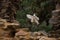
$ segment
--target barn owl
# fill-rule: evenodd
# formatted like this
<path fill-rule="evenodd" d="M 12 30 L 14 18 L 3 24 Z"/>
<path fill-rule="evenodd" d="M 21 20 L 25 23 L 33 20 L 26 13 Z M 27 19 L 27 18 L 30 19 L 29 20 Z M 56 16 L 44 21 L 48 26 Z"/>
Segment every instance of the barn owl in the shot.
<path fill-rule="evenodd" d="M 28 14 L 26 15 L 28 19 L 30 19 L 32 23 L 34 22 L 38 25 L 39 24 L 38 20 L 39 22 L 39 18 L 34 14 L 32 15 Z"/>

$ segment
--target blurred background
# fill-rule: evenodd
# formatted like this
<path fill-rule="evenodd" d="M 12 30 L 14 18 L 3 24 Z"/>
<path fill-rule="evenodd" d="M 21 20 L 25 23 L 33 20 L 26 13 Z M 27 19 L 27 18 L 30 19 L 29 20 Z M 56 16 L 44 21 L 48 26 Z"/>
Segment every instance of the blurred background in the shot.
<path fill-rule="evenodd" d="M 20 23 L 20 28 L 29 28 L 30 31 L 37 31 L 41 30 L 50 31 L 52 29 L 52 25 L 50 24 L 49 23 L 49 19 L 50 19 L 52 15 L 52 11 L 55 10 L 55 5 L 56 5 L 54 0 L 20 0 L 19 5 L 19 10 L 17 12 L 16 17 L 16 21 L 17 19 Z M 37 25 L 36 24 L 33 28 L 33 25 L 30 21 L 26 16 L 28 14 L 33 15 L 35 12 L 36 16 L 40 17 L 39 18 L 39 23 L 41 24 Z"/>

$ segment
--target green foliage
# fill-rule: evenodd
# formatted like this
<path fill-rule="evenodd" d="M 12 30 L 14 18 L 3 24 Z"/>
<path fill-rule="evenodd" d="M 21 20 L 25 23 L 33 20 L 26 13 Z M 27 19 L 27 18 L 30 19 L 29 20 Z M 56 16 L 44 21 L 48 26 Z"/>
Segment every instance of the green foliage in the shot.
<path fill-rule="evenodd" d="M 47 32 L 51 30 L 52 29 L 52 25 L 50 24 L 49 23 L 48 27 L 44 21 L 40 26 L 41 30 L 45 30 Z"/>
<path fill-rule="evenodd" d="M 46 26 L 46 23 L 43 23 L 37 26 L 37 25 L 32 25 L 32 23 L 29 23 L 29 22 L 26 16 L 26 14 L 33 14 L 33 13 L 36 13 L 36 15 L 39 15 L 41 9 L 43 9 L 44 7 L 48 7 L 49 6 L 48 4 L 50 1 L 43 1 L 42 0 L 39 2 L 39 5 L 37 4 L 38 3 L 37 0 L 22 0 L 21 4 L 18 4 L 24 7 L 21 10 L 17 11 L 17 15 L 16 15 L 16 18 L 20 23 L 21 26 L 20 27 L 27 27 L 30 28 L 31 31 L 38 31 L 42 29 L 42 30 L 45 30 L 48 31 L 51 30 L 52 27 L 50 24 L 49 26 Z M 48 9 L 48 10 L 51 11 Z M 48 16 L 48 15 L 45 15 Z M 42 2 L 41 1 L 42 1 Z M 48 6 L 47 5 L 48 5 Z M 45 9 L 44 9 L 45 10 Z M 47 10 L 46 10 L 47 11 Z M 43 14 L 44 14 L 44 13 Z"/>

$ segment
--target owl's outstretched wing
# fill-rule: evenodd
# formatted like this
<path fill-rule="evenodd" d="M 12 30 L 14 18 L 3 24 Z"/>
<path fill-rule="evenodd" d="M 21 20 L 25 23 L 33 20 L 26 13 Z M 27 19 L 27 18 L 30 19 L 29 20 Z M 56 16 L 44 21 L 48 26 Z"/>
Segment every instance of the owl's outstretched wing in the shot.
<path fill-rule="evenodd" d="M 28 19 L 32 19 L 32 15 L 26 14 L 28 15 L 26 15 Z"/>

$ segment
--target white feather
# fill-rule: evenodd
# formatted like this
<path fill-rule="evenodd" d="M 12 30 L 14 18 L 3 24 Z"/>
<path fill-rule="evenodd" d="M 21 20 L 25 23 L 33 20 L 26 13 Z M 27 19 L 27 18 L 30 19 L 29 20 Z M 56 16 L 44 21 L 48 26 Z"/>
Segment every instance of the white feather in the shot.
<path fill-rule="evenodd" d="M 38 20 L 40 19 L 36 16 L 34 17 Z"/>
<path fill-rule="evenodd" d="M 35 24 L 36 22 L 38 26 L 39 23 L 38 20 L 35 20 Z"/>
<path fill-rule="evenodd" d="M 32 15 L 26 14 L 28 15 L 26 15 L 28 19 L 32 19 Z"/>
<path fill-rule="evenodd" d="M 34 20 L 35 19 L 31 18 L 31 22 L 34 22 Z"/>
<path fill-rule="evenodd" d="M 28 19 L 30 19 L 32 23 L 35 22 L 37 24 L 39 24 L 38 20 L 40 19 L 34 14 L 32 15 L 26 14 L 28 15 L 26 15 Z"/>
<path fill-rule="evenodd" d="M 39 20 L 39 18 L 34 14 L 32 15 L 36 18 L 35 19 Z"/>

